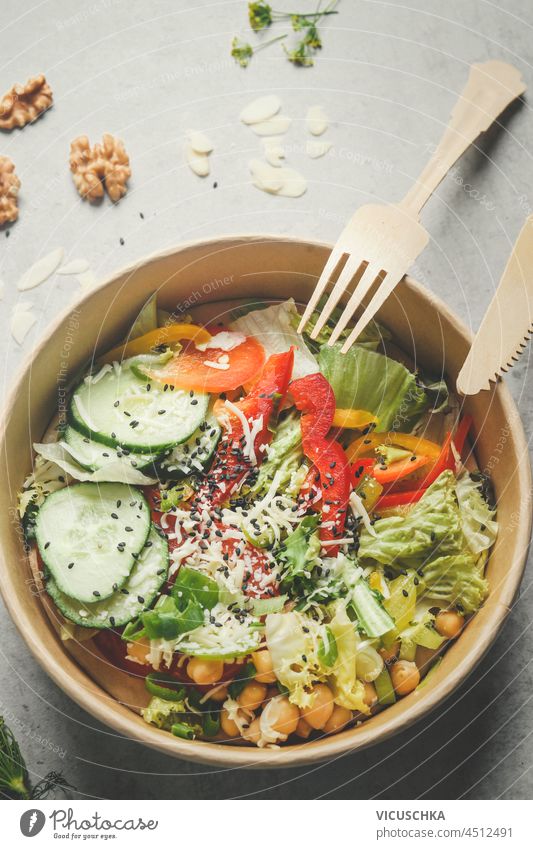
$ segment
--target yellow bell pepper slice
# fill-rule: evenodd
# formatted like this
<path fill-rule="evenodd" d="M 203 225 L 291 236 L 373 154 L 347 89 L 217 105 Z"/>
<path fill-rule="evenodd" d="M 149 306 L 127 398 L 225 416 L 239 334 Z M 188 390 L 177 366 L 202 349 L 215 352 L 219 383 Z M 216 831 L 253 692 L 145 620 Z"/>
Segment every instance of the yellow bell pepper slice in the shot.
<path fill-rule="evenodd" d="M 413 455 L 422 454 L 431 458 L 438 458 L 441 452 L 441 446 L 438 444 L 412 434 L 408 434 L 394 431 L 386 433 L 377 433 L 373 432 L 362 436 L 352 442 L 347 448 L 346 453 L 349 461 L 353 462 L 359 457 L 368 456 L 377 448 L 383 444 L 395 445 L 409 450 Z"/>
<path fill-rule="evenodd" d="M 103 364 L 109 362 L 117 361 L 149 352 L 153 349 L 162 345 L 168 345 L 184 339 L 193 340 L 201 345 L 211 341 L 211 334 L 204 328 L 191 324 L 170 324 L 170 325 L 157 328 L 135 339 L 114 348 L 101 357 L 99 361 Z"/>
<path fill-rule="evenodd" d="M 363 429 L 369 425 L 378 423 L 378 418 L 370 412 L 362 410 L 350 409 L 336 408 L 333 420 L 333 426 L 341 428 L 352 429 Z"/>

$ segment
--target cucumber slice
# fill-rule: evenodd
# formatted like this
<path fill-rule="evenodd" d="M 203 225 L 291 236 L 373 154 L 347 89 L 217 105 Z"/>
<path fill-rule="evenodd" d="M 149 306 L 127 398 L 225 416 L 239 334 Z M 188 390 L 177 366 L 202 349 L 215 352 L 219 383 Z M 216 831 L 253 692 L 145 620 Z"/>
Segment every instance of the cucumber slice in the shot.
<path fill-rule="evenodd" d="M 72 450 L 74 457 L 81 466 L 89 471 L 95 471 L 104 467 L 109 463 L 121 459 L 131 463 L 132 467 L 142 471 L 153 465 L 154 461 L 161 455 L 155 454 L 140 454 L 121 447 L 114 447 L 92 440 L 69 425 L 64 432 L 63 439 Z"/>
<path fill-rule="evenodd" d="M 103 629 L 118 627 L 126 624 L 150 606 L 167 577 L 169 559 L 167 542 L 152 525 L 148 540 L 123 587 L 104 600 L 90 603 L 81 603 L 62 592 L 53 578 L 49 578 L 46 584 L 46 590 L 64 616 L 82 627 Z"/>
<path fill-rule="evenodd" d="M 58 490 L 47 497 L 37 514 L 36 523 L 36 539 L 40 554 L 60 590 L 77 601 L 91 602 L 109 597 L 125 583 L 133 568 L 136 558 L 145 544 L 151 525 L 150 509 L 142 493 L 125 484 L 83 482 Z"/>
<path fill-rule="evenodd" d="M 97 380 L 85 379 L 74 392 L 68 411 L 69 423 L 77 430 L 95 440 L 111 446 L 123 446 L 132 451 L 149 454 L 160 453 L 188 439 L 204 420 L 208 404 L 208 395 L 167 387 L 166 391 L 162 384 L 139 377 L 131 367 L 140 360 L 136 357 L 125 360 L 122 364 L 114 363 L 113 368 Z"/>
<path fill-rule="evenodd" d="M 217 446 L 221 433 L 221 428 L 216 419 L 210 415 L 199 427 L 187 441 L 176 446 L 166 455 L 159 465 L 162 476 L 166 478 L 177 479 L 193 474 L 203 473 L 209 465 Z"/>

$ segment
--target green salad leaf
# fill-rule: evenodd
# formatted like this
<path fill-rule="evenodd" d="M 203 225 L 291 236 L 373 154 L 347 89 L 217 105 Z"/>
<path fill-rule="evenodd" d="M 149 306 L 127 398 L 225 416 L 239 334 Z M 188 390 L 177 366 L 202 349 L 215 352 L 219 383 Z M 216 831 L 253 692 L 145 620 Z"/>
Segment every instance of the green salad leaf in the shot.
<path fill-rule="evenodd" d="M 309 690 L 317 680 L 323 680 L 327 671 L 323 667 L 318 654 L 324 635 L 324 627 L 313 619 L 295 611 L 271 614 L 266 617 L 265 626 L 266 640 L 278 681 L 287 689 L 290 701 L 302 708 L 312 705 L 313 698 Z"/>
<path fill-rule="evenodd" d="M 327 343 L 339 321 L 343 311 L 343 307 L 335 307 L 327 321 L 317 335 L 316 339 L 310 338 L 329 296 L 325 295 L 319 299 L 316 310 L 311 314 L 304 330 L 303 335 L 309 347 L 313 352 L 317 352 L 322 345 Z M 372 319 L 359 336 L 355 344 L 373 350 L 377 350 L 383 340 L 391 339 L 391 333 Z M 349 335 L 352 329 L 351 325 L 339 335 L 339 342 L 344 341 Z M 297 315 L 292 317 L 293 326 L 297 329 L 301 317 Z"/>
<path fill-rule="evenodd" d="M 394 571 L 401 572 L 412 567 L 423 580 L 424 594 L 457 606 L 468 612 L 478 609 L 487 595 L 488 585 L 483 576 L 484 561 L 480 560 L 479 548 L 482 544 L 481 556 L 494 539 L 497 529 L 489 507 L 482 500 L 478 489 L 463 481 L 458 484 L 452 471 L 448 470 L 441 474 L 406 515 L 378 519 L 373 526 L 375 536 L 362 529 L 358 556 L 362 564 L 377 562 Z"/>
<path fill-rule="evenodd" d="M 280 421 L 273 439 L 268 448 L 267 458 L 261 463 L 256 481 L 250 490 L 257 495 L 264 495 L 270 487 L 276 473 L 280 472 L 279 489 L 284 490 L 291 494 L 291 486 L 295 481 L 304 459 L 301 444 L 301 433 L 299 416 L 294 412 L 290 414 Z M 307 473 L 307 466 L 304 471 Z"/>
<path fill-rule="evenodd" d="M 377 431 L 408 430 L 429 406 L 430 399 L 413 374 L 400 363 L 382 354 L 358 345 L 353 345 L 345 355 L 341 353 L 342 342 L 331 346 L 323 345 L 318 356 L 320 370 L 334 389 L 337 407 L 344 409 L 355 409 L 367 411 L 378 417 Z"/>
<path fill-rule="evenodd" d="M 334 694 L 335 703 L 343 707 L 369 714 L 369 709 L 364 700 L 364 683 L 356 678 L 357 637 L 354 624 L 350 619 L 347 612 L 345 603 L 341 600 L 337 600 L 330 605 L 329 610 L 331 617 L 328 626 L 335 640 L 337 649 L 337 657 L 333 667 L 330 671 L 329 681 Z"/>
<path fill-rule="evenodd" d="M 483 577 L 485 558 L 477 559 L 472 553 L 466 551 L 461 553 L 436 558 L 432 560 L 424 567 L 423 576 L 426 587 L 426 594 L 432 598 L 457 607 L 466 613 L 472 613 L 478 610 L 488 595 L 489 588 L 487 580 Z"/>
<path fill-rule="evenodd" d="M 360 538 L 359 557 L 361 561 L 371 560 L 396 569 L 421 568 L 433 554 L 438 555 L 454 554 L 462 550 L 464 542 L 460 514 L 455 489 L 455 477 L 451 471 L 445 471 L 439 477 L 427 490 L 420 500 L 412 508 L 406 516 L 395 516 L 379 519 L 373 524 L 374 536 L 364 528 Z"/>
<path fill-rule="evenodd" d="M 472 478 L 469 473 L 465 473 L 458 478 L 456 486 L 456 492 L 461 512 L 462 529 L 469 548 L 475 554 L 479 554 L 492 546 L 496 538 L 498 525 L 494 518 L 494 512 L 489 506 L 482 493 L 482 485 L 480 481 Z"/>
<path fill-rule="evenodd" d="M 287 536 L 283 544 L 276 553 L 276 558 L 282 565 L 281 587 L 285 591 L 290 591 L 292 596 L 300 596 L 313 589 L 314 585 L 312 574 L 315 567 L 320 564 L 320 542 L 318 532 L 319 514 L 312 514 L 304 518 L 293 532 Z"/>

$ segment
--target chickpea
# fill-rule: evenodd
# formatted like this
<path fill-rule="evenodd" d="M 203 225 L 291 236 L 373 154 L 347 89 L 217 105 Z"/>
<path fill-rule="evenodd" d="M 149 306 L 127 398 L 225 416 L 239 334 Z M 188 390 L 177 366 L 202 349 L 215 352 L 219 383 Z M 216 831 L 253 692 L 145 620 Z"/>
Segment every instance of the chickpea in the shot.
<path fill-rule="evenodd" d="M 450 610 L 442 610 L 437 615 L 435 621 L 435 627 L 438 633 L 447 639 L 453 639 L 459 636 L 465 622 L 464 617 L 456 611 Z"/>
<path fill-rule="evenodd" d="M 391 668 L 390 673 L 394 689 L 397 695 L 404 696 L 413 691 L 418 685 L 420 681 L 420 674 L 415 662 L 401 660 L 395 663 Z"/>
<path fill-rule="evenodd" d="M 222 729 L 227 736 L 233 738 L 239 736 L 240 732 L 238 727 L 236 723 L 229 717 L 227 710 L 223 709 L 221 712 L 220 720 Z"/>
<path fill-rule="evenodd" d="M 370 708 L 374 707 L 378 700 L 376 689 L 373 683 L 369 682 L 364 682 L 364 691 L 363 700 L 366 705 Z"/>
<path fill-rule="evenodd" d="M 222 686 L 215 691 L 217 692 L 212 693 L 210 698 L 214 701 L 219 702 L 224 702 L 228 697 L 228 690 L 226 686 Z"/>
<path fill-rule="evenodd" d="M 252 743 L 256 745 L 259 741 L 261 737 L 260 719 L 258 717 L 253 720 L 248 728 L 244 729 L 242 734 L 243 738 Z"/>
<path fill-rule="evenodd" d="M 144 665 L 149 665 L 149 661 L 147 659 L 147 655 L 150 651 L 150 640 L 142 639 L 137 641 L 127 643 L 127 654 L 129 659 Z"/>
<path fill-rule="evenodd" d="M 298 707 L 290 702 L 287 697 L 280 697 L 276 703 L 278 716 L 272 726 L 278 733 L 289 735 L 295 732 L 300 718 L 300 712 Z"/>
<path fill-rule="evenodd" d="M 327 685 L 323 684 L 318 684 L 313 687 L 312 693 L 313 697 L 312 705 L 301 712 L 302 716 L 311 727 L 316 730 L 323 729 L 330 717 L 334 709 L 333 694 Z"/>
<path fill-rule="evenodd" d="M 323 730 L 329 734 L 339 732 L 352 718 L 352 712 L 347 708 L 335 705 L 332 713 Z"/>
<path fill-rule="evenodd" d="M 259 708 L 265 697 L 267 692 L 267 688 L 266 685 L 254 682 L 251 682 L 244 687 L 237 700 L 242 708 L 253 711 Z"/>
<path fill-rule="evenodd" d="M 268 648 L 252 653 L 252 658 L 256 671 L 255 679 L 259 682 L 265 684 L 274 683 L 276 680 L 276 676 L 273 669 L 272 659 Z"/>
<path fill-rule="evenodd" d="M 215 660 L 211 661 L 197 657 L 192 657 L 189 661 L 187 667 L 187 673 L 194 682 L 200 685 L 212 685 L 221 680 L 224 668 L 224 661 Z"/>
<path fill-rule="evenodd" d="M 385 663 L 390 663 L 394 661 L 398 656 L 400 649 L 400 645 L 399 641 L 396 641 L 388 648 L 383 647 L 378 650 Z"/>
<path fill-rule="evenodd" d="M 305 719 L 301 718 L 298 723 L 295 733 L 299 737 L 304 739 L 308 739 L 313 729 L 311 727 L 306 721 Z"/>

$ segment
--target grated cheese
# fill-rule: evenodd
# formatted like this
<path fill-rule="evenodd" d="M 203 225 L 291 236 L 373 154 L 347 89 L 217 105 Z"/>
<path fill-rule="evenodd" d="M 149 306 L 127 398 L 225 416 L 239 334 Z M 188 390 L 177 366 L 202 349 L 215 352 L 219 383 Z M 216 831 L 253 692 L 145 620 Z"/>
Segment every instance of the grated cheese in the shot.
<path fill-rule="evenodd" d="M 361 518 L 365 528 L 372 536 L 377 536 L 375 529 L 372 525 L 367 511 L 360 496 L 354 491 L 350 495 L 349 503 L 353 513 L 356 518 Z"/>

